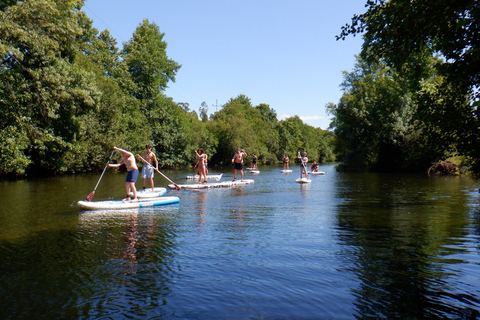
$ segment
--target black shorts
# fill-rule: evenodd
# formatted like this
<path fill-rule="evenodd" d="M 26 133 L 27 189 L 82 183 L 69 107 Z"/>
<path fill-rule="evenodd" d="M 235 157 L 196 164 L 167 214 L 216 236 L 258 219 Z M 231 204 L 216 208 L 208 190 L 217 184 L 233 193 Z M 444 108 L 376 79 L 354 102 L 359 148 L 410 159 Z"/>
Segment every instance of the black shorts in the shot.
<path fill-rule="evenodd" d="M 243 163 L 235 163 L 234 166 L 235 164 L 235 169 L 238 170 L 243 170 Z"/>

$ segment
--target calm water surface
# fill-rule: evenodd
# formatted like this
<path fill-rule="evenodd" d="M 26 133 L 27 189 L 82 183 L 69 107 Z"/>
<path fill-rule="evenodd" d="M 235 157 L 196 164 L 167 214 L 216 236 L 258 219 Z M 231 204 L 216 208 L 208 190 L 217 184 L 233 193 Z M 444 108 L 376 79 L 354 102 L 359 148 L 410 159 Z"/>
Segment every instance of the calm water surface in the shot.
<path fill-rule="evenodd" d="M 167 194 L 180 196 L 180 203 L 163 207 L 118 211 L 82 211 L 75 205 L 92 191 L 100 175 L 84 175 L 14 182 L 0 182 L 2 205 L 0 209 L 0 319 L 368 319 L 480 319 L 480 183 L 464 177 L 431 177 L 416 175 L 345 174 L 336 172 L 332 164 L 320 167 L 328 175 L 312 177 L 312 184 L 302 185 L 293 182 L 300 175 L 298 166 L 292 174 L 281 174 L 278 167 L 261 167 L 258 175 L 244 174 L 256 183 L 239 188 L 196 190 L 169 190 Z M 107 172 L 100 183 L 93 200 L 119 199 L 124 196 L 124 175 Z M 187 183 L 186 175 L 193 171 L 162 171 L 177 183 Z M 167 181 L 157 175 L 156 186 L 167 186 Z M 232 171 L 229 167 L 222 180 L 232 180 Z"/>

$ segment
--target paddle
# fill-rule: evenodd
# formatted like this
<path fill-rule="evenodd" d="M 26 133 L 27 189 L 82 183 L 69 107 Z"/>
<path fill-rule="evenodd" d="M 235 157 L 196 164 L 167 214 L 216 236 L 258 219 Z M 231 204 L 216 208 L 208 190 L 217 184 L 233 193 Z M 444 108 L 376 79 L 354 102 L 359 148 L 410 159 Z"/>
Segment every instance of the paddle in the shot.
<path fill-rule="evenodd" d="M 166 179 L 174 185 L 176 190 L 179 190 L 180 188 L 180 186 L 179 186 L 171 180 L 156 168 L 138 154 L 137 153 L 137 157 L 138 157 L 145 163 L 150 166 L 156 171 L 159 173 Z"/>
<path fill-rule="evenodd" d="M 93 191 L 86 197 L 86 201 L 91 201 L 101 180 L 110 161 L 115 151 L 115 149 L 114 149 L 111 154 L 99 179 Z"/>

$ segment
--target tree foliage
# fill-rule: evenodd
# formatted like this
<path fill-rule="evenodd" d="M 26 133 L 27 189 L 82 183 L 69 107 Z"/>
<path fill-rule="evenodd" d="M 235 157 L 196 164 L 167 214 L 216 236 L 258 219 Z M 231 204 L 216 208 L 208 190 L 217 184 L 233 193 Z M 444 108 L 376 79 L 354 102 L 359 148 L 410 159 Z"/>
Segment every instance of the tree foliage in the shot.
<path fill-rule="evenodd" d="M 418 87 L 412 87 L 409 80 L 383 62 L 369 63 L 358 57 L 355 71 L 343 74 L 345 79 L 342 85 L 344 93 L 338 105 L 329 104 L 329 111 L 335 116 L 331 125 L 335 128 L 337 143 L 337 153 L 345 169 L 354 170 L 369 170 L 393 172 L 406 171 L 426 171 L 432 162 L 456 154 L 462 143 L 462 131 L 466 123 L 473 120 L 468 112 L 468 100 L 464 97 L 460 99 L 454 89 L 445 84 L 444 77 L 438 74 L 433 66 L 441 61 L 432 57 L 424 67 L 425 78 L 418 83 Z"/>
<path fill-rule="evenodd" d="M 403 0 L 367 0 L 366 13 L 354 15 L 351 23 L 344 26 L 338 39 L 343 39 L 350 34 L 363 34 L 364 40 L 361 56 L 366 62 L 373 64 L 381 60 L 402 76 L 417 103 L 418 111 L 415 116 L 424 124 L 423 132 L 431 139 L 436 136 L 446 137 L 450 134 L 450 142 L 443 146 L 445 154 L 446 149 L 454 150 L 469 157 L 473 170 L 480 173 L 480 149 L 474 146 L 480 144 L 479 130 L 480 68 L 480 6 L 477 0 L 441 0 L 437 1 L 421 0 L 417 1 Z M 433 65 L 427 63 L 434 53 L 441 53 L 442 60 Z M 429 71 L 426 65 L 435 68 L 436 79 L 427 79 Z M 442 153 L 431 143 L 433 154 Z M 442 118 L 454 115 L 454 118 Z"/>
<path fill-rule="evenodd" d="M 281 141 L 290 137 L 281 135 L 283 124 L 277 120 L 275 111 L 266 104 L 252 106 L 249 98 L 243 95 L 231 99 L 223 109 L 208 118 L 206 102 L 200 108 L 200 118 L 187 102 L 175 102 L 163 93 L 169 82 L 174 80 L 181 66 L 166 54 L 167 45 L 158 26 L 147 20 L 141 21 L 130 39 L 120 47 L 107 29 L 100 32 L 92 27 L 92 22 L 81 9 L 83 0 L 37 0 L 33 1 L 1 1 L 0 6 L 0 127 L 0 176 L 12 175 L 16 176 L 101 170 L 112 146 L 128 147 L 134 152 L 142 152 L 147 143 L 153 144 L 161 167 L 183 167 L 193 165 L 196 159 L 194 150 L 203 147 L 213 164 L 228 164 L 237 146 L 259 155 L 261 163 L 274 163 L 281 158 L 282 151 Z M 308 127 L 297 117 L 295 122 L 306 139 L 311 139 L 309 147 L 315 153 L 321 146 L 328 148 L 329 141 L 323 130 Z M 333 154 L 325 151 L 322 159 L 332 160 Z M 292 150 L 301 145 L 291 145 Z"/>
<path fill-rule="evenodd" d="M 212 160 L 223 165 L 230 163 L 232 156 L 237 148 L 242 148 L 250 155 L 254 153 L 258 156 L 259 162 L 267 164 L 275 163 L 282 159 L 285 154 L 296 155 L 298 150 L 304 150 L 310 153 L 310 158 L 322 162 L 335 160 L 332 150 L 331 134 L 324 130 L 307 125 L 297 116 L 280 121 L 277 120 L 276 112 L 266 104 L 261 104 L 257 106 L 252 106 L 250 99 L 244 95 L 240 95 L 235 98 L 230 99 L 223 108 L 212 116 L 212 120 L 208 124 L 209 130 L 217 137 L 219 142 L 216 153 Z M 320 150 L 324 151 L 320 158 Z"/>

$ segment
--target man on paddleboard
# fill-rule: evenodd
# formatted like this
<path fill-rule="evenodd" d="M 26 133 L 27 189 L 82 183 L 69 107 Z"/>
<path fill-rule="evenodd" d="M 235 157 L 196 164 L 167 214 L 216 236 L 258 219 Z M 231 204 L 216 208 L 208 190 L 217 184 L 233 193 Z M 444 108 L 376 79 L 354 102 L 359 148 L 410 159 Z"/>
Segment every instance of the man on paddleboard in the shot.
<path fill-rule="evenodd" d="M 133 200 L 137 200 L 137 194 L 135 186 L 138 176 L 139 171 L 136 163 L 135 156 L 127 148 L 123 149 L 115 147 L 113 149 L 118 151 L 122 154 L 123 158 L 118 164 L 112 164 L 108 163 L 107 166 L 112 167 L 119 167 L 124 164 L 127 168 L 127 176 L 125 186 L 127 196 L 123 201 L 131 201 L 130 193 L 133 192 Z"/>
<path fill-rule="evenodd" d="M 237 148 L 236 153 L 232 159 L 232 165 L 233 163 L 235 167 L 234 172 L 234 177 L 233 181 L 237 180 L 236 179 L 237 174 L 237 170 L 240 170 L 241 178 L 242 182 L 243 180 L 244 175 L 243 170 L 243 157 L 245 157 L 248 155 L 247 154 L 243 149 L 241 150 Z"/>
<path fill-rule="evenodd" d="M 155 167 L 157 171 L 158 169 L 158 162 L 155 154 L 151 151 L 152 149 L 152 145 L 148 144 L 145 146 L 146 150 L 142 155 L 143 159 L 145 159 L 150 165 L 145 164 L 142 168 L 143 188 L 145 191 L 146 187 L 146 180 L 149 179 L 152 190 L 152 192 L 155 192 L 154 185 L 154 175 L 155 171 L 154 169 Z"/>

